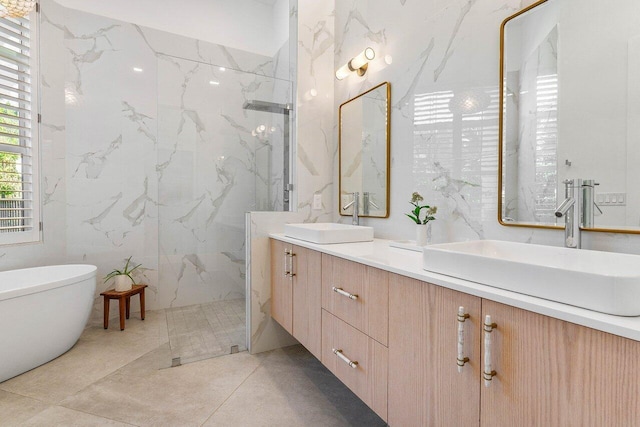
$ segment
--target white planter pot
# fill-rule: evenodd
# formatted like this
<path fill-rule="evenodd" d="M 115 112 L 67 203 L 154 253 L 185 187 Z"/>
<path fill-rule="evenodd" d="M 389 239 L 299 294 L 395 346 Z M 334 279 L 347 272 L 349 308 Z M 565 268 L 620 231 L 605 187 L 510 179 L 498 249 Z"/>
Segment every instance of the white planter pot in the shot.
<path fill-rule="evenodd" d="M 118 275 L 114 277 L 115 287 L 115 291 L 122 292 L 132 289 L 133 282 L 132 281 L 128 276 L 124 275 Z"/>
<path fill-rule="evenodd" d="M 431 234 L 431 223 L 425 224 L 416 224 L 416 246 L 424 246 L 428 244 L 430 240 Z"/>

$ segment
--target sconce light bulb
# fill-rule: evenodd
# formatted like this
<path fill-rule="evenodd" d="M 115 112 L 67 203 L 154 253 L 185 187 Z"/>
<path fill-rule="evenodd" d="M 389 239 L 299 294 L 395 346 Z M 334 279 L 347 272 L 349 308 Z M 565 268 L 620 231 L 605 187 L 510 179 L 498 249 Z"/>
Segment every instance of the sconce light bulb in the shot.
<path fill-rule="evenodd" d="M 351 70 L 348 63 L 338 69 L 335 74 L 337 79 L 339 80 L 343 80 L 345 78 L 350 75 Z"/>
<path fill-rule="evenodd" d="M 375 58 L 375 52 L 372 48 L 368 47 L 350 61 L 350 65 L 352 69 L 356 70 L 362 67 L 370 61 Z"/>
<path fill-rule="evenodd" d="M 266 130 L 266 126 L 265 125 L 261 125 L 257 128 L 258 132 L 264 132 Z"/>
<path fill-rule="evenodd" d="M 318 96 L 317 95 L 318 93 L 316 89 L 311 89 L 309 92 L 312 97 Z"/>

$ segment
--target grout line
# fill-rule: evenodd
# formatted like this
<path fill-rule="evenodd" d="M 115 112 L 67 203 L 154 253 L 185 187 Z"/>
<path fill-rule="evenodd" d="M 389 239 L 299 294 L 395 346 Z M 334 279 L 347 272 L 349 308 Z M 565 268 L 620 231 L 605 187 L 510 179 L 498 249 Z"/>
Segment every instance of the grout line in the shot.
<path fill-rule="evenodd" d="M 66 406 L 62 405 L 56 405 L 56 406 L 77 412 L 82 413 L 93 416 L 95 417 L 120 423 L 135 427 L 140 427 L 139 425 L 111 418 L 85 411 L 73 408 L 70 408 Z"/>
<path fill-rule="evenodd" d="M 218 405 L 209 416 L 200 426 L 202 426 L 209 421 L 214 414 L 235 394 L 242 385 L 262 366 L 267 357 L 265 357 L 252 372 L 250 372 L 244 380 L 225 398 L 223 402 Z"/>

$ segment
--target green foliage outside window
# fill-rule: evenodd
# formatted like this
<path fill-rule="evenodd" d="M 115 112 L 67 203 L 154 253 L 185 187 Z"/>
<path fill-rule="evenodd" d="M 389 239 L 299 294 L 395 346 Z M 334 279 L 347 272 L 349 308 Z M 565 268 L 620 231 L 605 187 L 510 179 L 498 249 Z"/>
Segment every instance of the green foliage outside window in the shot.
<path fill-rule="evenodd" d="M 19 173 L 18 166 L 20 159 L 20 154 L 0 152 L 0 198 L 9 198 L 20 197 L 22 177 Z M 18 118 L 12 119 L 6 117 L 0 116 L 0 130 L 3 134 L 0 137 L 0 144 L 16 145 L 20 145 L 19 134 L 18 130 L 1 125 L 6 124 L 18 126 L 19 122 Z M 0 107 L 0 113 L 6 115 L 16 115 L 15 110 L 10 110 Z M 15 137 L 5 135 L 7 134 L 16 135 Z"/>

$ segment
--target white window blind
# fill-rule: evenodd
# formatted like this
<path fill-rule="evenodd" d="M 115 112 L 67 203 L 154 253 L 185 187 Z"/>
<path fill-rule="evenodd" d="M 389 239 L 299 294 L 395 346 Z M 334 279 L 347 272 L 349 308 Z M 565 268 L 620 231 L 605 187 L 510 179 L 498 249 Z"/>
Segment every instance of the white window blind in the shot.
<path fill-rule="evenodd" d="M 30 242 L 40 240 L 40 227 L 38 176 L 37 89 L 37 61 L 35 37 L 36 11 L 24 18 L 0 18 L 0 244 L 8 244 Z"/>
<path fill-rule="evenodd" d="M 558 221 L 554 214 L 558 203 L 557 196 L 557 147 L 558 133 L 557 120 L 558 98 L 558 78 L 557 74 L 537 76 L 536 93 L 536 135 L 535 176 L 535 199 L 534 216 L 537 222 L 553 223 Z"/>

